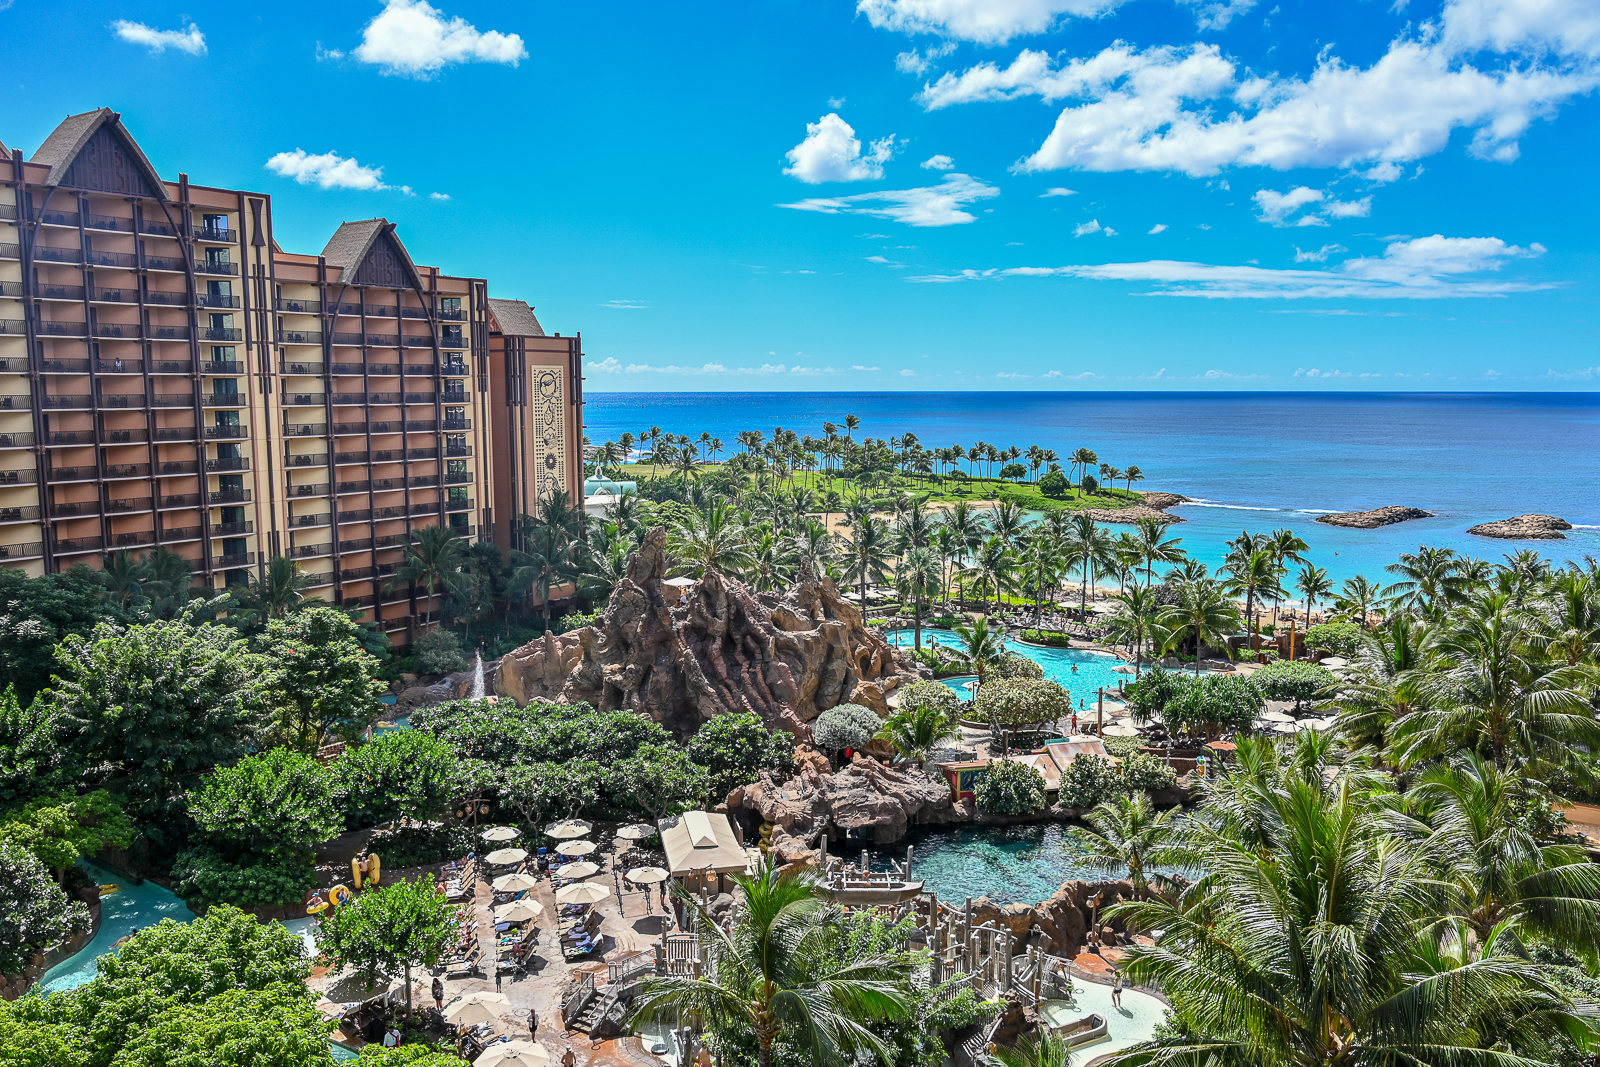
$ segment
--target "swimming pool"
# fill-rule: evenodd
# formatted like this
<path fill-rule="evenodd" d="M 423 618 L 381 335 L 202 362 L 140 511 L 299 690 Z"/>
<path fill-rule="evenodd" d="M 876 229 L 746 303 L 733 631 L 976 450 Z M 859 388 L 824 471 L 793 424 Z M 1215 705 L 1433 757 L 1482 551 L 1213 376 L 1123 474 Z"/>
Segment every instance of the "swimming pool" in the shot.
<path fill-rule="evenodd" d="M 114 943 L 138 929 L 143 929 L 168 918 L 187 923 L 197 917 L 180 898 L 148 879 L 138 886 L 122 876 L 89 862 L 80 860 L 79 864 L 98 885 L 115 884 L 119 889 L 101 898 L 101 926 L 93 940 L 84 949 L 53 967 L 42 978 L 36 987 L 45 993 L 73 989 L 86 983 L 96 975 L 96 959 L 112 950 Z"/>
<path fill-rule="evenodd" d="M 1078 649 L 1041 647 L 1008 638 L 1006 647 L 1041 664 L 1047 679 L 1055 681 L 1071 692 L 1075 706 L 1083 710 L 1093 710 L 1098 689 L 1116 689 L 1125 679 L 1114 668 L 1129 664 L 1114 654 Z M 960 638 L 950 629 L 923 628 L 922 635 L 923 644 L 933 643 L 952 648 L 960 648 Z M 899 647 L 913 647 L 915 631 L 908 629 L 886 631 L 885 636 L 890 643 Z M 943 680 L 965 698 L 971 695 L 961 688 L 961 683 L 971 680 L 972 675 Z"/>

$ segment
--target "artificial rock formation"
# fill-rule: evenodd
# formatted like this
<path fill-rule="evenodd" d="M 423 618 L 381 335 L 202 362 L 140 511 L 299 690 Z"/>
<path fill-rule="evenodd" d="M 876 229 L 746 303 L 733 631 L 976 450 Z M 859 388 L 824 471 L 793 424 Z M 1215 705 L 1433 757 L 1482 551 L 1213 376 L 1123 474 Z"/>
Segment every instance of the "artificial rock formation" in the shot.
<path fill-rule="evenodd" d="M 1470 527 L 1467 533 L 1499 539 L 1565 539 L 1564 531 L 1573 528 L 1571 524 L 1562 518 L 1539 514 L 1528 514 Z"/>
<path fill-rule="evenodd" d="M 886 693 L 920 678 L 915 662 L 865 625 L 859 610 L 844 599 L 831 579 L 818 579 L 807 569 L 785 594 L 757 593 L 711 569 L 692 585 L 666 584 L 665 531 L 659 527 L 648 532 L 598 624 L 558 636 L 548 633 L 502 659 L 495 691 L 522 704 L 534 699 L 588 703 L 601 710 L 629 709 L 662 723 L 681 739 L 692 735 L 703 721 L 720 714 L 753 711 L 769 726 L 809 737 L 809 722 L 825 709 L 850 701 L 887 714 Z"/>
<path fill-rule="evenodd" d="M 1433 513 L 1412 507 L 1394 505 L 1368 511 L 1333 514 L 1318 516 L 1315 521 L 1324 524 L 1348 528 L 1371 529 L 1402 522 L 1424 518 L 1433 517 Z"/>

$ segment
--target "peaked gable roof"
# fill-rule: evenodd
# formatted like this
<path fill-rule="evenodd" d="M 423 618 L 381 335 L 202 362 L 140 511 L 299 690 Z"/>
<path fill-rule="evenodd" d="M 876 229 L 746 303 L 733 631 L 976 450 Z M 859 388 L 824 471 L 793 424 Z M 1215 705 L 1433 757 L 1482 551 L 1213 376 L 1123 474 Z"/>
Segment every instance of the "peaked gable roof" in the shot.
<path fill-rule="evenodd" d="M 167 202 L 171 200 L 164 183 L 141 149 L 122 125 L 119 114 L 108 108 L 101 108 L 94 111 L 68 116 L 46 139 L 29 161 L 51 167 L 44 184 L 48 186 L 68 185 L 120 193 L 148 195 Z M 90 149 L 90 158 L 84 159 L 86 147 Z"/>
<path fill-rule="evenodd" d="M 531 306 L 520 300 L 489 298 L 488 301 L 492 327 L 504 336 L 541 337 L 546 335 Z"/>
<path fill-rule="evenodd" d="M 411 257 L 394 233 L 395 225 L 383 218 L 342 223 L 321 254 L 329 265 L 341 268 L 336 281 L 342 284 L 383 284 L 360 276 L 374 250 L 397 262 L 405 278 L 420 291 L 426 287 Z"/>

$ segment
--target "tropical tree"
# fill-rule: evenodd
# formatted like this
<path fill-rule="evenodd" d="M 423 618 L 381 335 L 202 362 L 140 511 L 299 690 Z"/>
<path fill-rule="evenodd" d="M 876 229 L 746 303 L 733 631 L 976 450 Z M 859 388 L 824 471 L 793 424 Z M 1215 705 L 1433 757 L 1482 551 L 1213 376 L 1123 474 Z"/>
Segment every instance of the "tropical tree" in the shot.
<path fill-rule="evenodd" d="M 913 606 L 914 646 L 916 650 L 921 651 L 922 618 L 928 596 L 938 590 L 940 582 L 940 568 L 932 552 L 926 547 L 919 546 L 909 550 L 901 560 L 896 577 L 897 588 L 901 596 L 910 599 Z"/>
<path fill-rule="evenodd" d="M 1147 899 L 1150 895 L 1149 881 L 1151 866 L 1179 861 L 1186 855 L 1179 843 L 1176 808 L 1157 812 L 1144 791 L 1119 794 L 1097 805 L 1083 817 L 1093 829 L 1073 828 L 1070 833 L 1084 850 L 1086 864 L 1115 878 L 1127 877 L 1133 884 L 1136 899 Z"/>
<path fill-rule="evenodd" d="M 1244 619 L 1252 634 L 1251 649 L 1258 647 L 1255 636 L 1258 632 L 1255 608 L 1258 599 L 1278 599 L 1283 593 L 1280 581 L 1284 570 L 1269 549 L 1256 549 L 1251 551 L 1231 553 L 1224 565 L 1226 591 L 1235 596 L 1243 596 L 1246 604 Z"/>
<path fill-rule="evenodd" d="M 1325 569 L 1307 563 L 1301 567 L 1295 582 L 1296 589 L 1304 599 L 1306 607 L 1306 622 L 1308 631 L 1311 624 L 1311 611 L 1316 602 L 1325 600 L 1332 593 L 1333 585 Z M 1291 647 L 1290 653 L 1293 660 L 1295 650 Z"/>
<path fill-rule="evenodd" d="M 1420 546 L 1416 553 L 1403 553 L 1396 563 L 1386 566 L 1385 570 L 1401 579 L 1382 589 L 1387 602 L 1398 608 L 1412 610 L 1424 615 L 1435 615 L 1449 608 L 1461 598 L 1464 582 L 1459 573 L 1461 559 L 1452 549 L 1427 546 Z"/>
<path fill-rule="evenodd" d="M 1170 519 L 1142 518 L 1135 522 L 1135 535 L 1139 556 L 1146 565 L 1146 586 L 1153 584 L 1153 568 L 1156 563 L 1169 564 L 1177 563 L 1186 557 L 1186 552 L 1181 548 L 1182 538 L 1167 538 L 1166 533 L 1173 523 Z"/>
<path fill-rule="evenodd" d="M 1088 512 L 1077 512 L 1071 518 L 1063 548 L 1064 557 L 1073 560 L 1073 568 L 1079 572 L 1081 579 L 1080 612 L 1087 609 L 1087 586 L 1092 579 L 1100 575 L 1111 559 L 1111 538 Z"/>
<path fill-rule="evenodd" d="M 1002 537 L 997 534 L 990 537 L 980 545 L 970 558 L 970 565 L 962 571 L 963 578 L 975 581 L 987 612 L 986 590 L 993 585 L 996 601 L 1001 597 L 1003 588 L 1009 590 L 1012 584 L 1011 578 L 1016 566 L 1016 558 Z"/>
<path fill-rule="evenodd" d="M 585 555 L 582 544 L 561 523 L 535 522 L 525 528 L 523 538 L 524 549 L 514 557 L 515 564 L 508 583 L 509 592 L 516 596 L 531 596 L 540 600 L 544 627 L 549 630 L 553 595 L 562 587 L 576 582 L 582 572 Z"/>
<path fill-rule="evenodd" d="M 1237 631 L 1241 624 L 1239 614 L 1221 584 L 1211 579 L 1178 582 L 1178 603 L 1164 608 L 1159 616 L 1160 624 L 1168 630 L 1168 645 L 1185 635 L 1194 637 L 1196 650 L 1195 673 L 1198 677 L 1202 647 L 1208 643 L 1219 647 L 1227 635 Z"/>
<path fill-rule="evenodd" d="M 978 677 L 980 686 L 987 680 L 988 672 L 996 666 L 1007 653 L 1003 631 L 991 629 L 987 618 L 978 618 L 967 624 L 958 624 L 953 628 L 958 640 L 958 650 Z"/>
<path fill-rule="evenodd" d="M 1349 619 L 1366 629 L 1372 629 L 1372 617 L 1377 614 L 1382 598 L 1382 588 L 1361 575 L 1343 582 L 1340 595 L 1333 602 L 1339 617 Z"/>
<path fill-rule="evenodd" d="M 993 1047 L 987 1054 L 990 1061 L 998 1067 L 1069 1067 L 1072 1061 L 1067 1043 L 1055 1029 L 1042 1028 L 1012 1048 Z"/>
<path fill-rule="evenodd" d="M 670 975 L 645 979 L 644 991 L 635 1003 L 635 1017 L 649 1019 L 677 1018 L 681 1011 L 701 1019 L 708 1030 L 724 1040 L 753 1034 L 761 1067 L 773 1067 L 773 1045 L 782 1038 L 796 1045 L 816 1063 L 849 1062 L 859 1051 L 887 1062 L 887 1048 L 871 1024 L 903 1017 L 909 1001 L 908 988 L 913 957 L 903 952 L 842 961 L 826 948 L 837 932 L 812 873 L 780 873 L 774 859 L 766 858 L 752 875 L 734 875 L 744 905 L 728 929 L 709 918 L 687 894 L 680 894 L 686 905 L 696 911 L 701 937 L 711 943 L 712 966 L 702 975 Z"/>
<path fill-rule="evenodd" d="M 360 645 L 358 625 L 345 613 L 330 607 L 315 607 L 270 622 L 260 644 L 265 670 L 266 695 L 274 717 L 271 739 L 313 754 L 321 747 L 330 731 L 353 741 L 378 717 L 379 699 L 386 687 L 377 677 L 378 661 Z"/>
<path fill-rule="evenodd" d="M 1163 606 L 1159 604 L 1153 588 L 1136 586 L 1112 598 L 1118 604 L 1117 609 L 1105 620 L 1112 639 L 1125 643 L 1133 653 L 1137 678 L 1141 674 L 1146 643 L 1159 648 L 1168 636 Z"/>
<path fill-rule="evenodd" d="M 372 988 L 382 979 L 404 977 L 407 1013 L 412 1012 L 412 969 L 437 965 L 457 939 L 460 923 L 459 910 L 436 888 L 431 877 L 424 876 L 366 890 L 335 911 L 318 926 L 318 946 L 333 960 L 335 969 L 350 968 Z"/>
<path fill-rule="evenodd" d="M 687 521 L 668 530 L 668 548 L 680 571 L 702 576 L 708 569 L 725 573 L 737 573 L 750 563 L 750 533 L 725 502 L 717 501 L 704 510 L 693 512 Z"/>
<path fill-rule="evenodd" d="M 889 572 L 890 547 L 887 529 L 883 521 L 867 513 L 854 521 L 851 535 L 842 539 L 847 573 L 858 588 L 861 610 L 865 613 L 868 586 L 886 580 Z"/>
<path fill-rule="evenodd" d="M 923 766 L 931 752 L 946 740 L 960 737 L 957 719 L 950 708 L 928 701 L 921 701 L 897 711 L 886 720 L 878 736 L 892 744 L 898 754 Z M 943 683 L 931 683 L 952 693 Z"/>
<path fill-rule="evenodd" d="M 466 542 L 447 527 L 435 525 L 412 531 L 411 540 L 397 569 L 385 588 L 391 591 L 404 587 L 420 587 L 424 597 L 423 629 L 427 628 L 431 620 L 431 599 L 436 591 L 450 592 L 460 581 L 461 566 L 466 553 Z"/>

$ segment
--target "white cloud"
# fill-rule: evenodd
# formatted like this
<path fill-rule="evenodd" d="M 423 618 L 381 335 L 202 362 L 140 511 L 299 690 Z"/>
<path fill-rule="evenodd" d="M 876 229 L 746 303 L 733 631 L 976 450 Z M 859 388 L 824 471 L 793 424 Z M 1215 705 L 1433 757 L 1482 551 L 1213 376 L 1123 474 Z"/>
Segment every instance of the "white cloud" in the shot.
<path fill-rule="evenodd" d="M 1147 234 L 1152 235 L 1161 233 L 1168 229 L 1168 225 L 1164 223 L 1156 223 L 1151 229 L 1147 231 Z"/>
<path fill-rule="evenodd" d="M 1241 374 L 1218 369 L 1210 369 L 1197 377 L 1203 380 L 1240 380 L 1266 378 L 1267 375 L 1258 373 L 1252 374 Z"/>
<path fill-rule="evenodd" d="M 470 62 L 507 64 L 514 67 L 528 55 L 523 39 L 515 33 L 507 34 L 496 31 L 480 31 L 460 17 L 448 17 L 424 0 L 386 0 L 384 8 L 364 29 L 362 42 L 352 53 L 359 61 L 381 67 L 384 73 L 424 79 L 432 77 L 446 66 Z"/>
<path fill-rule="evenodd" d="M 843 107 L 846 101 L 844 97 L 830 97 L 827 102 L 829 108 L 835 111 Z"/>
<path fill-rule="evenodd" d="M 1324 207 L 1324 213 L 1329 217 L 1338 218 L 1369 217 L 1372 197 L 1368 196 L 1363 198 L 1358 201 L 1344 202 L 1333 200 L 1328 201 Z"/>
<path fill-rule="evenodd" d="M 353 158 L 344 158 L 334 152 L 313 155 L 297 147 L 293 152 L 281 152 L 271 157 L 265 164 L 266 168 L 279 175 L 292 178 L 300 184 L 315 184 L 324 189 L 336 188 L 360 190 L 381 190 L 391 188 L 382 182 L 382 167 L 365 167 Z"/>
<path fill-rule="evenodd" d="M 880 368 L 876 366 L 853 365 L 851 369 L 856 371 L 869 372 L 875 372 L 880 370 Z"/>
<path fill-rule="evenodd" d="M 835 113 L 829 113 L 815 123 L 808 123 L 806 137 L 785 155 L 792 165 L 783 172 L 809 184 L 874 180 L 883 178 L 883 164 L 893 155 L 894 141 L 893 135 L 872 142 L 868 156 L 862 157 L 861 142 L 856 138 L 854 129 Z"/>
<path fill-rule="evenodd" d="M 1336 369 L 1325 371 L 1315 368 L 1307 369 L 1299 367 L 1293 375 L 1297 378 L 1303 377 L 1308 379 L 1327 378 L 1348 378 L 1353 376 L 1351 372 Z"/>
<path fill-rule="evenodd" d="M 590 364 L 586 365 L 586 369 L 604 373 L 616 373 L 622 371 L 622 366 L 616 358 L 609 357 L 604 360 L 596 364 Z"/>
<path fill-rule="evenodd" d="M 1108 226 L 1102 229 L 1102 233 L 1108 237 L 1115 236 L 1119 232 Z"/>
<path fill-rule="evenodd" d="M 896 54 L 895 66 L 898 71 L 921 76 L 930 69 L 935 61 L 952 53 L 958 47 L 954 41 L 947 41 L 937 45 L 931 45 L 919 52 L 915 47 L 908 52 Z"/>
<path fill-rule="evenodd" d="M 1348 251 L 1345 246 L 1338 244 L 1327 244 L 1314 251 L 1302 251 L 1297 245 L 1295 249 L 1295 262 L 1325 262 L 1333 254 Z"/>
<path fill-rule="evenodd" d="M 1305 186 L 1301 186 L 1282 193 L 1263 188 L 1257 191 L 1252 198 L 1260 211 L 1260 220 L 1276 225 L 1285 225 L 1287 217 L 1308 204 L 1319 202 L 1325 199 L 1325 193 Z"/>
<path fill-rule="evenodd" d="M 915 376 L 915 372 L 910 369 L 901 369 L 898 374 L 902 377 L 910 377 Z"/>
<path fill-rule="evenodd" d="M 1469 151 L 1480 158 L 1509 161 L 1517 157 L 1517 140 L 1535 119 L 1551 115 L 1561 104 L 1600 85 L 1600 16 L 1592 0 L 1448 0 L 1439 23 L 1425 23 L 1392 40 L 1385 54 L 1369 67 L 1352 66 L 1325 49 L 1309 77 L 1257 76 L 1210 44 L 1139 49 L 1120 41 L 1089 57 L 1059 61 L 1043 51 L 1023 50 L 1006 69 L 988 62 L 942 76 L 918 95 L 928 109 L 975 101 L 1037 96 L 1047 102 L 1073 98 L 1037 151 L 1016 166 L 1025 173 L 1071 168 L 1100 171 L 1153 170 L 1208 176 L 1227 166 L 1298 167 L 1366 167 L 1373 180 L 1388 180 L 1395 172 L 1382 165 L 1414 161 L 1445 149 L 1454 130 L 1471 130 Z M 1507 55 L 1482 57 L 1484 49 Z"/>
<path fill-rule="evenodd" d="M 613 299 L 601 303 L 597 306 L 605 307 L 615 309 L 626 309 L 630 310 L 641 309 L 647 309 L 649 305 L 641 301 L 630 299 Z"/>
<path fill-rule="evenodd" d="M 1043 193 L 1039 194 L 1039 198 L 1046 198 L 1065 197 L 1077 195 L 1076 191 L 1063 187 L 1053 187 L 1048 189 Z"/>
<path fill-rule="evenodd" d="M 1074 228 L 1073 235 L 1076 237 L 1102 232 L 1102 227 L 1096 218 L 1081 224 Z"/>
<path fill-rule="evenodd" d="M 895 269 L 903 269 L 904 264 L 891 260 L 881 255 L 873 255 L 875 256 L 864 257 L 866 261 L 882 265 L 888 266 Z"/>
<path fill-rule="evenodd" d="M 1541 256 L 1546 248 L 1535 242 L 1524 249 L 1495 238 L 1451 238 L 1437 235 L 1390 243 L 1381 257 L 1353 257 L 1330 269 L 1275 269 L 1244 265 L 1217 265 L 1169 260 L 1067 266 L 970 269 L 954 274 L 911 277 L 913 282 L 953 282 L 1013 277 L 1064 277 L 1145 283 L 1154 286 L 1147 294 L 1212 298 L 1423 299 L 1489 297 L 1553 288 L 1550 283 L 1492 280 L 1473 276 L 1499 271 L 1508 261 Z"/>
<path fill-rule="evenodd" d="M 859 214 L 888 219 L 919 227 L 935 227 L 969 223 L 977 218 L 963 209 L 973 203 L 1000 195 L 998 188 L 960 173 L 950 173 L 940 185 L 902 190 L 888 190 L 831 198 L 810 198 L 794 203 L 776 205 L 785 208 L 831 214 Z"/>
<path fill-rule="evenodd" d="M 439 201 L 447 201 L 451 199 L 450 194 L 435 192 L 431 192 L 428 198 Z"/>
<path fill-rule="evenodd" d="M 207 50 L 204 35 L 194 23 L 189 23 L 181 30 L 159 30 L 142 23 L 116 19 L 111 25 L 118 38 L 129 43 L 145 46 L 153 53 L 160 53 L 169 47 L 192 55 L 204 55 Z"/>
<path fill-rule="evenodd" d="M 1403 168 L 1397 163 L 1390 161 L 1377 164 L 1361 174 L 1361 177 L 1376 184 L 1386 184 L 1397 180 L 1403 173 Z"/>
<path fill-rule="evenodd" d="M 994 377 L 1000 379 L 1031 379 L 1034 375 L 1015 372 L 997 372 Z"/>
<path fill-rule="evenodd" d="M 1003 44 L 1016 37 L 1049 32 L 1062 18 L 1099 18 L 1118 8 L 1127 0 L 858 0 L 857 8 L 874 27 L 911 35 L 924 33 L 985 44 Z M 1194 9 L 1200 30 L 1224 28 L 1234 16 L 1252 8 L 1256 0 L 1177 0 Z"/>
<path fill-rule="evenodd" d="M 940 171 L 952 170 L 955 164 L 950 155 L 936 154 L 921 164 L 921 168 Z"/>

